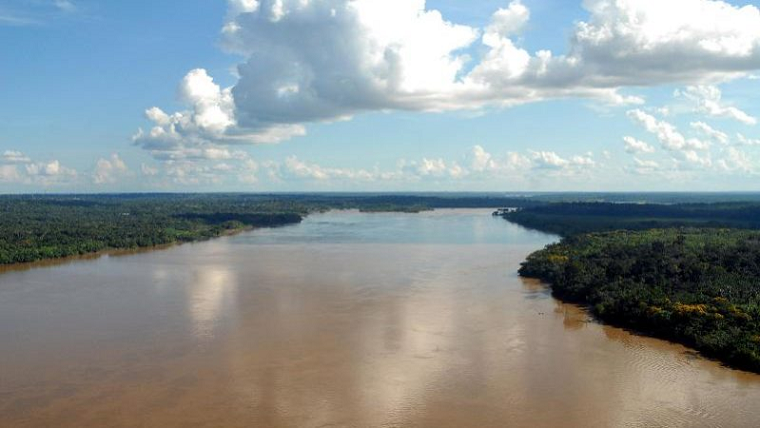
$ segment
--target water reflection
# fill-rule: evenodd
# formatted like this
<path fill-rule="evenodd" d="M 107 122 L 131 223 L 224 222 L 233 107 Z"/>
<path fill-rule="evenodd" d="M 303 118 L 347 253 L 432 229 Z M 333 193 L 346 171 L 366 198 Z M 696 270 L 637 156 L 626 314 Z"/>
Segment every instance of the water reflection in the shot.
<path fill-rule="evenodd" d="M 0 275 L 0 426 L 295 426 L 476 426 L 587 427 L 668 425 L 673 426 L 760 426 L 760 377 L 723 368 L 713 362 L 696 359 L 683 348 L 591 322 L 582 309 L 553 300 L 545 285 L 516 277 L 515 271 L 527 253 L 553 240 L 492 218 L 489 211 L 465 210 L 406 215 L 341 212 L 317 215 L 294 227 L 262 231 L 128 257 L 110 258 Z"/>
<path fill-rule="evenodd" d="M 194 325 L 194 334 L 200 338 L 208 339 L 213 336 L 214 331 L 222 315 L 229 315 L 229 311 L 234 308 L 235 296 L 238 285 L 238 280 L 235 272 L 224 267 L 203 265 L 195 268 L 193 276 L 193 281 L 189 289 L 188 310 L 192 317 Z"/>

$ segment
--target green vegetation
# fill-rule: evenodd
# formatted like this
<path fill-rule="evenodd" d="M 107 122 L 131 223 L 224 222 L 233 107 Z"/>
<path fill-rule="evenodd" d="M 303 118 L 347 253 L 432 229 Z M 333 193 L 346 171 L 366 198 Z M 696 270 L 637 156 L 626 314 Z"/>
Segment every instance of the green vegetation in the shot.
<path fill-rule="evenodd" d="M 525 227 L 566 236 L 582 233 L 618 230 L 646 230 L 656 228 L 685 227 L 731 228 L 760 229 L 760 202 L 698 203 L 666 205 L 658 204 L 601 203 L 574 203 L 551 203 L 525 207 L 514 212 L 499 213 L 506 219 Z"/>
<path fill-rule="evenodd" d="M 554 295 L 564 300 L 588 305 L 592 313 L 601 320 L 659 337 L 683 343 L 735 367 L 760 372 L 760 231 L 748 230 L 760 228 L 760 203 L 738 203 L 663 205 L 564 203 L 531 207 L 498 214 L 523 226 L 563 235 L 562 241 L 530 255 L 520 269 L 520 275 L 538 278 L 550 284 Z"/>
<path fill-rule="evenodd" d="M 301 221 L 303 211 L 293 205 L 261 201 L 237 201 L 221 197 L 194 197 L 175 195 L 171 196 L 75 196 L 53 197 L 31 196 L 0 198 L 0 265 L 79 255 L 113 249 L 127 249 L 207 239 L 246 228 L 283 225 Z"/>
<path fill-rule="evenodd" d="M 489 195 L 447 196 L 382 194 L 372 195 L 326 194 L 261 195 L 251 194 L 122 194 L 118 195 L 42 195 L 0 196 L 0 265 L 79 255 L 114 249 L 128 249 L 207 239 L 247 228 L 280 226 L 300 222 L 308 213 L 336 209 L 358 209 L 369 212 L 388 211 L 418 212 L 435 208 L 450 207 L 498 207 L 504 205 L 529 206 L 535 203 L 525 199 L 496 197 Z"/>

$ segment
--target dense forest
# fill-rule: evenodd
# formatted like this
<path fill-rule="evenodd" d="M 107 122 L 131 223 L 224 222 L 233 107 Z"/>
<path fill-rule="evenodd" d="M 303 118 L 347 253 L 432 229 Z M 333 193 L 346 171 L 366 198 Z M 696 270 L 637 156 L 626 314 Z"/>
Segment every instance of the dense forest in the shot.
<path fill-rule="evenodd" d="M 569 236 L 581 233 L 620 230 L 646 230 L 656 228 L 686 227 L 729 228 L 760 229 L 760 202 L 726 202 L 704 203 L 664 204 L 643 203 L 573 202 L 571 203 L 547 203 L 521 207 L 517 210 L 497 213 L 510 221 L 526 227 L 564 236 Z"/>
<path fill-rule="evenodd" d="M 489 195 L 407 195 L 379 194 L 375 195 L 321 194 L 268 195 L 260 194 L 130 194 L 106 195 L 13 195 L 0 196 L 0 264 L 10 264 L 79 255 L 114 249 L 128 249 L 207 239 L 246 228 L 279 226 L 299 222 L 309 213 L 335 209 L 357 209 L 370 212 L 389 211 L 418 212 L 435 208 L 461 208 L 484 207 L 493 208 L 505 205 L 527 207 L 538 203 L 525 198 L 512 198 Z"/>
<path fill-rule="evenodd" d="M 304 212 L 299 206 L 265 201 L 246 201 L 240 202 L 218 197 L 197 198 L 180 196 L 164 197 L 114 197 L 110 196 L 66 197 L 0 197 L 0 265 L 85 254 L 111 249 L 126 249 L 206 239 L 250 227 L 277 226 L 301 221 Z"/>
<path fill-rule="evenodd" d="M 760 232 L 743 230 L 682 228 L 678 229 L 610 232 L 575 235 L 530 255 L 519 271 L 521 275 L 539 278 L 551 284 L 553 294 L 564 300 L 588 304 L 593 314 L 601 320 L 686 344 L 710 356 L 737 367 L 760 372 Z"/>
<path fill-rule="evenodd" d="M 581 202 L 545 204 L 496 213 L 508 220 L 527 227 L 563 236 L 562 241 L 530 255 L 520 269 L 520 275 L 542 279 L 551 285 L 553 294 L 563 300 L 587 304 L 594 315 L 604 321 L 689 345 L 705 354 L 737 367 L 760 372 L 760 232 L 751 229 L 760 229 L 760 203 L 738 202 L 663 204 L 598 203 Z"/>

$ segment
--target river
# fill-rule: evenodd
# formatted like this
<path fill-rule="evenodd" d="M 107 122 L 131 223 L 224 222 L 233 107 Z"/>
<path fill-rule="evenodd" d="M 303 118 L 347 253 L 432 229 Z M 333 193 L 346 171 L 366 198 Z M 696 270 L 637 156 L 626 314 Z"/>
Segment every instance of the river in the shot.
<path fill-rule="evenodd" d="M 389 427 L 393 426 L 472 427 L 760 426 L 760 376 L 725 368 L 680 346 L 591 322 L 583 310 L 554 300 L 543 285 L 517 277 L 516 270 L 527 254 L 557 239 L 492 217 L 489 210 L 439 210 L 417 214 L 365 214 L 343 210 L 309 216 L 302 224 L 252 232 L 162 250 L 50 264 L 29 269 L 9 269 L 0 275 L 0 427 L 181 427 L 192 426 L 235 427 Z"/>

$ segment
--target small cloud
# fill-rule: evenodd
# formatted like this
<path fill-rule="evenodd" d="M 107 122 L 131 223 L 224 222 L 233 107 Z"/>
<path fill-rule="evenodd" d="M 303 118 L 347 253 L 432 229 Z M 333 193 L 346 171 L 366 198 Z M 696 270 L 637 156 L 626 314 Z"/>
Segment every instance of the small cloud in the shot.
<path fill-rule="evenodd" d="M 760 146 L 760 139 L 755 139 L 749 138 L 740 133 L 737 133 L 737 140 L 739 145 L 750 146 Z"/>
<path fill-rule="evenodd" d="M 152 167 L 144 163 L 141 166 L 140 170 L 143 176 L 155 176 L 159 174 L 158 168 Z"/>
<path fill-rule="evenodd" d="M 93 182 L 96 184 L 108 184 L 115 183 L 118 177 L 126 174 L 129 170 L 127 166 L 117 154 L 113 154 L 110 159 L 98 159 L 93 174 Z"/>
<path fill-rule="evenodd" d="M 18 151 L 11 150 L 7 150 L 0 156 L 0 160 L 9 163 L 30 163 L 31 159 L 27 156 L 25 156 L 22 152 Z"/>
<path fill-rule="evenodd" d="M 54 0 L 54 5 L 60 10 L 66 12 L 72 12 L 76 10 L 76 8 L 75 4 L 68 0 Z"/>
<path fill-rule="evenodd" d="M 625 146 L 625 151 L 632 154 L 639 153 L 651 153 L 655 152 L 655 148 L 647 143 L 626 135 L 623 139 Z"/>
<path fill-rule="evenodd" d="M 722 144 L 728 144 L 729 138 L 727 134 L 713 128 L 707 124 L 703 122 L 692 122 L 690 125 L 692 128 L 701 133 Z"/>
<path fill-rule="evenodd" d="M 39 25 L 40 21 L 31 18 L 19 16 L 4 14 L 0 14 L 0 26 L 22 26 Z"/>
<path fill-rule="evenodd" d="M 717 86 L 707 85 L 699 85 L 695 86 L 689 86 L 683 91 L 677 91 L 676 95 L 691 101 L 696 104 L 695 111 L 705 114 L 712 117 L 718 117 L 732 119 L 748 125 L 754 125 L 758 122 L 756 118 L 733 106 L 727 105 L 722 102 L 722 93 Z"/>

